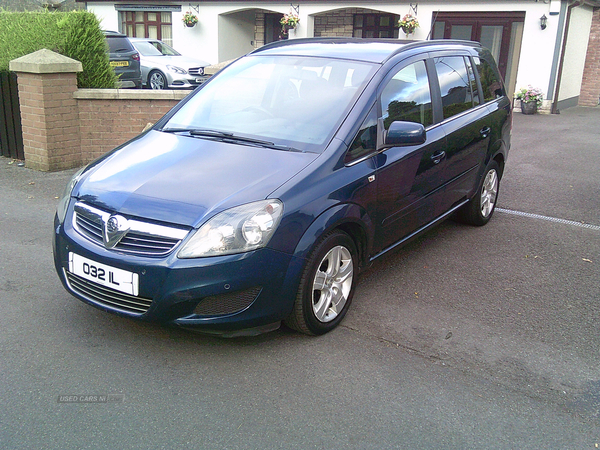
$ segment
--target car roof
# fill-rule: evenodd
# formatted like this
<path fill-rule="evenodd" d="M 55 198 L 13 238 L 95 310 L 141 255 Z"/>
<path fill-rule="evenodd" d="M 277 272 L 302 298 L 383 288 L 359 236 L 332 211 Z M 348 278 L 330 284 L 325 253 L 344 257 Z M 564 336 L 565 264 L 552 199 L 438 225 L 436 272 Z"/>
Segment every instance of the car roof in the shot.
<path fill-rule="evenodd" d="M 104 36 L 108 38 L 121 37 L 127 37 L 126 35 L 118 32 L 106 30 L 103 30 L 103 32 Z"/>
<path fill-rule="evenodd" d="M 273 42 L 273 43 L 265 45 L 250 54 L 324 57 L 355 60 L 376 63 L 382 63 L 397 54 L 413 49 L 441 50 L 451 48 L 467 48 L 482 47 L 479 43 L 470 41 L 448 40 L 415 41 L 409 40 L 345 38 L 306 38 Z"/>

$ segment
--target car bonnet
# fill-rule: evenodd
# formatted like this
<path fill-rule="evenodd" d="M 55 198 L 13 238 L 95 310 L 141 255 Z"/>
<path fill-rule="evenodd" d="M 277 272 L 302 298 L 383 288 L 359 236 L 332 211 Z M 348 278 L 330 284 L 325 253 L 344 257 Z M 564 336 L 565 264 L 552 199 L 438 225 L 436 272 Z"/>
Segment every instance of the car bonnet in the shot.
<path fill-rule="evenodd" d="M 189 226 L 196 226 L 220 211 L 235 206 L 263 199 L 313 161 L 319 155 L 312 153 L 302 153 L 249 146 L 154 131 L 153 131 L 115 151 L 88 171 L 76 187 L 72 195 L 108 211 L 163 222 Z"/>

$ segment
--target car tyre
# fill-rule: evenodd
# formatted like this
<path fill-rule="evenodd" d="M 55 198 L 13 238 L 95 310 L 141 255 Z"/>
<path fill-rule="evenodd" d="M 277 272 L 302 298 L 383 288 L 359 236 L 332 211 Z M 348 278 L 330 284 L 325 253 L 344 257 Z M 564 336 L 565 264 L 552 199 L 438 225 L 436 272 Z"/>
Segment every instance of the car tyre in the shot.
<path fill-rule="evenodd" d="M 478 226 L 482 226 L 488 223 L 492 216 L 495 209 L 499 190 L 500 176 L 499 166 L 496 161 L 491 161 L 486 168 L 476 194 L 463 208 L 458 211 L 458 220 L 464 223 Z"/>
<path fill-rule="evenodd" d="M 303 272 L 293 311 L 288 318 L 284 321 L 286 325 L 293 329 L 309 335 L 318 335 L 323 334 L 335 328 L 343 319 L 351 303 L 354 292 L 358 270 L 358 254 L 354 242 L 349 235 L 336 229 L 322 238 L 313 249 Z"/>
<path fill-rule="evenodd" d="M 167 86 L 167 81 L 165 75 L 161 72 L 156 70 L 149 73 L 148 79 L 148 84 L 150 89 L 157 90 L 162 90 L 167 89 L 168 85 Z"/>

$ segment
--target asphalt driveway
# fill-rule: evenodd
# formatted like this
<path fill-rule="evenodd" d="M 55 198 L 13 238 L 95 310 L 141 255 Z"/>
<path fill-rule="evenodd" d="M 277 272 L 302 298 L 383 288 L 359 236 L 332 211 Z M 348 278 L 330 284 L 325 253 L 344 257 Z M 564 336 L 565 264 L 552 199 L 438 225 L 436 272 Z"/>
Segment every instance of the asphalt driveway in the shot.
<path fill-rule="evenodd" d="M 478 229 L 448 221 L 364 272 L 351 308 L 342 326 L 327 335 L 313 339 L 284 329 L 254 338 L 225 340 L 121 319 L 82 304 L 65 292 L 53 271 L 51 245 L 52 219 L 57 199 L 73 171 L 49 174 L 32 171 L 0 158 L 0 442 L 0 448 L 144 448 L 245 448 L 352 449 L 412 448 L 593 449 L 600 445 L 600 244 L 600 109 L 573 108 L 553 116 L 515 114 L 512 149 L 500 190 L 499 208 L 489 225 Z"/>
<path fill-rule="evenodd" d="M 486 377 L 534 396 L 550 397 L 563 404 L 582 402 L 591 407 L 589 412 L 599 417 L 600 394 L 600 109 L 572 108 L 559 115 L 515 115 L 512 147 L 499 195 L 498 209 L 492 221 L 483 228 L 466 227 L 449 221 L 376 266 L 363 277 L 358 297 L 344 325 L 397 343 L 420 354 Z"/>

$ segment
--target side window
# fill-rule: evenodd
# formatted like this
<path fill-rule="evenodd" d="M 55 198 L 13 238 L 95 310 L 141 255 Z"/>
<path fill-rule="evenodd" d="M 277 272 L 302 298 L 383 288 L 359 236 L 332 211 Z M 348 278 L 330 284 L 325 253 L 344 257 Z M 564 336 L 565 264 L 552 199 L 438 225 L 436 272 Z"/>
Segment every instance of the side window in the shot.
<path fill-rule="evenodd" d="M 429 81 L 424 61 L 419 61 L 405 67 L 396 73 L 383 90 L 381 97 L 382 114 L 385 128 L 389 129 L 390 124 L 395 121 L 406 121 L 420 123 L 427 127 L 433 123 L 433 119 L 431 97 Z"/>
<path fill-rule="evenodd" d="M 347 163 L 358 159 L 376 150 L 377 140 L 377 119 L 376 108 L 373 107 L 369 113 L 366 119 L 363 123 L 360 130 L 351 145 L 346 155 L 345 162 Z"/>
<path fill-rule="evenodd" d="M 454 56 L 450 57 L 439 57 L 434 59 L 437 73 L 440 85 L 444 118 L 447 118 L 472 108 L 473 104 L 471 88 L 472 84 L 470 83 L 464 58 L 461 56 Z"/>
<path fill-rule="evenodd" d="M 480 79 L 483 91 L 484 101 L 487 102 L 492 101 L 504 95 L 504 91 L 503 86 L 497 73 L 490 64 L 486 61 L 475 56 L 474 60 Z"/>

